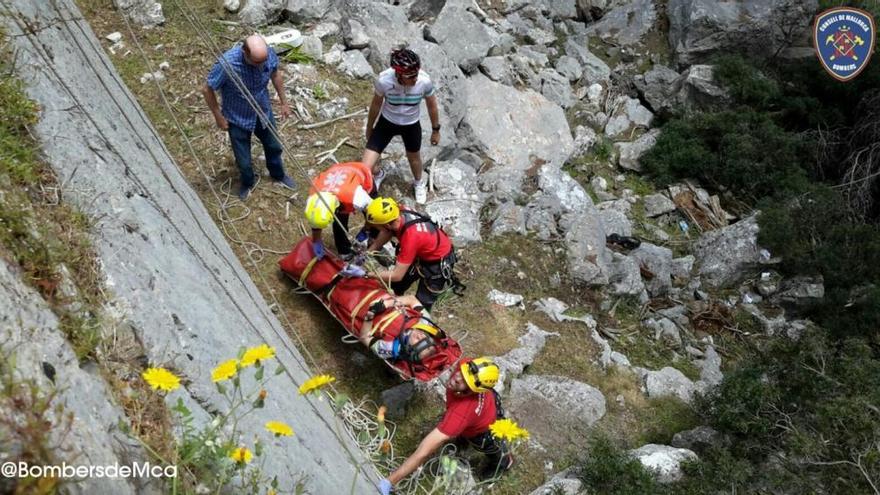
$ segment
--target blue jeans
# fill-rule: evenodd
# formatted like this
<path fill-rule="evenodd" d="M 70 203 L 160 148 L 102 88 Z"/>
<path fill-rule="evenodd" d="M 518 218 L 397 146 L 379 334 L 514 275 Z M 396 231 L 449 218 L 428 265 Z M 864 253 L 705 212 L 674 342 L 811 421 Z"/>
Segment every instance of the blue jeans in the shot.
<path fill-rule="evenodd" d="M 285 175 L 282 164 L 282 147 L 280 143 L 270 131 L 260 123 L 258 118 L 253 132 L 234 125 L 230 123 L 228 131 L 232 148 L 241 177 L 241 186 L 251 188 L 255 182 L 252 164 L 251 143 L 251 134 L 256 135 L 263 145 L 267 167 L 273 180 L 282 180 Z"/>

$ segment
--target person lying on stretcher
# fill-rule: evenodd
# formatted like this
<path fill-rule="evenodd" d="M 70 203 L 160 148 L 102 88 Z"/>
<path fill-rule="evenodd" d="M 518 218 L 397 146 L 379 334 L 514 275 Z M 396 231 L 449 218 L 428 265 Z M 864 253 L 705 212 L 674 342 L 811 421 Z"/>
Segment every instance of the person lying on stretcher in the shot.
<path fill-rule="evenodd" d="M 380 358 L 392 361 L 401 360 L 417 363 L 437 353 L 437 338 L 443 338 L 443 332 L 431 321 L 429 312 L 421 304 L 416 297 L 410 295 L 400 296 L 396 298 L 390 294 L 386 294 L 379 300 L 371 305 L 365 316 L 359 339 L 366 346 Z M 373 319 L 391 308 L 408 306 L 422 314 L 418 323 L 400 333 L 397 337 L 390 341 L 382 340 L 378 335 L 372 335 Z"/>

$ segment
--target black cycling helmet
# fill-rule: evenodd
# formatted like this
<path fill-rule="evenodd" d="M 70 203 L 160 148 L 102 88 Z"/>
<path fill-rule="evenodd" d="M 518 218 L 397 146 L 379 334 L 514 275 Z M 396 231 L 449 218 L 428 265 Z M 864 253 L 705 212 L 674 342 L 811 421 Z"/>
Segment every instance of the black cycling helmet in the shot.
<path fill-rule="evenodd" d="M 410 75 L 417 74 L 420 68 L 420 58 L 416 53 L 409 49 L 405 48 L 400 48 L 402 49 L 393 50 L 390 57 L 390 64 L 397 74 L 402 75 Z"/>

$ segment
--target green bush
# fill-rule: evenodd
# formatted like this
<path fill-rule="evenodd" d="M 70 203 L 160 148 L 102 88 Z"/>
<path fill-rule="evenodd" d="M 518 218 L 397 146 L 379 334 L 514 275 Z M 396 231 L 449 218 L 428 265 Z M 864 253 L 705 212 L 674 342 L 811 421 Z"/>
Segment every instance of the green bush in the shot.
<path fill-rule="evenodd" d="M 666 184 L 684 178 L 695 178 L 712 187 L 730 189 L 744 200 L 755 201 L 768 196 L 796 194 L 807 187 L 807 176 L 800 164 L 808 162 L 808 149 L 800 136 L 789 133 L 775 124 L 767 114 L 745 110 L 698 114 L 683 118 L 675 118 L 664 126 L 655 146 L 643 156 L 641 162 L 659 183 Z"/>
<path fill-rule="evenodd" d="M 662 487 L 654 479 L 651 473 L 644 468 L 639 461 L 628 456 L 625 452 L 614 445 L 608 437 L 600 436 L 593 440 L 590 446 L 589 454 L 584 465 L 582 480 L 591 493 L 599 493 L 613 495 L 636 495 L 661 493 Z"/>

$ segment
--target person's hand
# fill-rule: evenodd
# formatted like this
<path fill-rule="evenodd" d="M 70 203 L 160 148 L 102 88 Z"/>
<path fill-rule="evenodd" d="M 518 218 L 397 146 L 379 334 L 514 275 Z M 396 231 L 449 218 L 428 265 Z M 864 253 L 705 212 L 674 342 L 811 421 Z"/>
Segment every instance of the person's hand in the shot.
<path fill-rule="evenodd" d="M 323 259 L 325 255 L 325 250 L 324 245 L 322 239 L 317 241 L 313 242 L 312 247 L 313 253 L 315 257 L 319 260 Z"/>
<path fill-rule="evenodd" d="M 379 483 L 379 491 L 381 495 L 390 495 L 393 488 L 393 486 L 389 480 L 384 477 Z"/>
<path fill-rule="evenodd" d="M 431 145 L 435 146 L 439 144 L 440 140 L 440 131 L 438 130 L 433 130 L 431 136 L 430 141 Z"/>
<path fill-rule="evenodd" d="M 366 274 L 366 270 L 362 267 L 349 263 L 340 271 L 340 274 L 346 277 L 359 278 L 363 278 Z"/>
<path fill-rule="evenodd" d="M 222 114 L 219 113 L 215 115 L 215 121 L 218 128 L 222 130 L 228 130 L 229 126 L 229 124 L 227 120 Z"/>
<path fill-rule="evenodd" d="M 280 104 L 280 115 L 282 120 L 285 120 L 289 118 L 291 113 L 290 108 L 287 102 L 285 101 Z"/>

